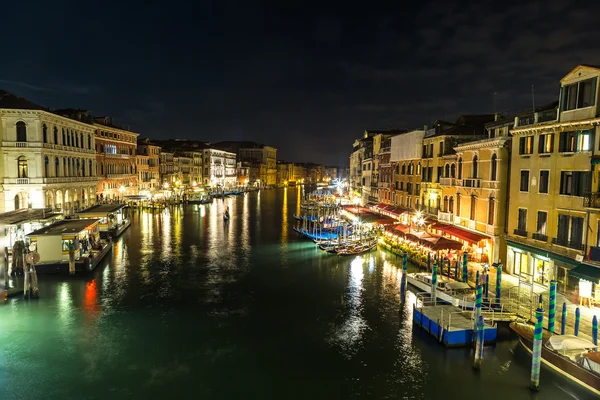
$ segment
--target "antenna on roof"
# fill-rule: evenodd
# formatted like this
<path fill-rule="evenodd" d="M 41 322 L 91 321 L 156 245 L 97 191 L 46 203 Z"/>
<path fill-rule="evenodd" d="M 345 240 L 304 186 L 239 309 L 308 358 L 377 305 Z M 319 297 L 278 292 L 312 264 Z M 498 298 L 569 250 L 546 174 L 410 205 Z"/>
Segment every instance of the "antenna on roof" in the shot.
<path fill-rule="evenodd" d="M 535 99 L 534 90 L 534 86 L 532 83 L 532 100 L 533 112 L 535 112 Z"/>

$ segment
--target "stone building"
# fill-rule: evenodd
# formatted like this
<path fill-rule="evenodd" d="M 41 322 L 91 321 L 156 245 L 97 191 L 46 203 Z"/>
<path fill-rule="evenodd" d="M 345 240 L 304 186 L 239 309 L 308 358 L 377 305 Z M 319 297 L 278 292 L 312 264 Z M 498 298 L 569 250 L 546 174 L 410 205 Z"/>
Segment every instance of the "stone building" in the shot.
<path fill-rule="evenodd" d="M 107 117 L 93 117 L 93 123 L 95 127 L 97 168 L 98 178 L 97 193 L 99 201 L 111 201 L 122 199 L 126 196 L 137 194 L 137 183 L 136 154 L 138 133 L 117 126 Z"/>
<path fill-rule="evenodd" d="M 140 195 L 152 195 L 158 191 L 161 187 L 160 172 L 160 163 L 161 155 L 160 153 L 161 147 L 146 138 L 138 139 L 137 145 L 138 175 L 138 189 Z M 142 170 L 138 169 L 141 165 Z"/>
<path fill-rule="evenodd" d="M 580 64 L 561 80 L 558 116 L 555 109 L 542 110 L 517 118 L 513 129 L 511 173 L 510 180 L 510 200 L 508 220 L 507 263 L 508 270 L 530 283 L 547 287 L 552 278 L 558 279 L 558 290 L 575 301 L 592 298 L 600 302 L 600 282 L 599 225 L 600 221 L 599 184 L 599 158 L 595 153 L 600 146 L 600 113 L 598 93 L 599 68 Z"/>
<path fill-rule="evenodd" d="M 86 112 L 80 112 L 80 119 L 65 116 L 10 93 L 0 90 L 0 136 L 2 140 L 0 148 L 0 213 L 23 208 L 37 208 L 48 207 L 69 213 L 95 203 L 97 178 L 96 169 L 94 127 L 90 124 Z"/>

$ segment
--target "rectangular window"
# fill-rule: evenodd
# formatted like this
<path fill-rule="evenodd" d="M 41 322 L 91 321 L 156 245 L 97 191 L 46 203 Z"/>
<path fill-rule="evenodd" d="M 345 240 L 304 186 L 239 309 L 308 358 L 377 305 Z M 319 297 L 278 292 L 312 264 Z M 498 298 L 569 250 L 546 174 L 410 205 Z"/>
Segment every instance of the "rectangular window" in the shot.
<path fill-rule="evenodd" d="M 523 155 L 528 154 L 533 154 L 533 136 L 524 136 L 519 139 L 519 154 Z"/>
<path fill-rule="evenodd" d="M 439 152 L 438 156 L 442 156 L 444 153 L 444 143 L 443 141 L 439 143 Z"/>
<path fill-rule="evenodd" d="M 545 211 L 538 211 L 537 216 L 537 218 L 536 233 L 540 235 L 546 236 L 547 232 L 547 212 Z"/>
<path fill-rule="evenodd" d="M 585 195 L 590 192 L 591 188 L 591 172 L 587 171 L 561 171 L 561 175 L 560 188 L 559 194 L 564 195 L 578 196 L 581 197 Z"/>
<path fill-rule="evenodd" d="M 438 166 L 437 168 L 437 172 L 436 181 L 438 184 L 440 181 L 440 179 L 442 175 L 442 168 L 443 168 L 442 166 Z"/>
<path fill-rule="evenodd" d="M 427 153 L 427 145 L 423 145 L 422 154 L 423 152 L 423 158 L 428 158 Z"/>
<path fill-rule="evenodd" d="M 566 245 L 569 235 L 569 225 L 570 219 L 568 215 L 563 214 L 559 214 L 558 217 L 557 240 L 557 244 Z"/>
<path fill-rule="evenodd" d="M 570 242 L 570 247 L 575 248 L 580 248 L 582 244 L 583 236 L 584 217 L 577 217 L 573 216 L 571 219 Z"/>
<path fill-rule="evenodd" d="M 567 132 L 561 132 L 559 139 L 559 152 L 576 152 L 576 145 L 577 133 L 574 131 L 569 131 Z"/>
<path fill-rule="evenodd" d="M 540 172 L 539 185 L 539 193 L 548 193 L 549 191 L 549 170 L 541 170 Z"/>
<path fill-rule="evenodd" d="M 584 130 L 579 132 L 578 139 L 578 151 L 591 151 L 592 149 L 593 144 L 592 135 L 590 130 Z"/>
<path fill-rule="evenodd" d="M 518 224 L 517 229 L 521 232 L 526 232 L 527 218 L 527 209 L 519 208 L 518 211 Z"/>
<path fill-rule="evenodd" d="M 566 86 L 562 88 L 562 101 L 561 106 L 563 111 L 571 110 L 588 107 L 595 105 L 595 97 L 597 78 L 593 78 Z"/>
<path fill-rule="evenodd" d="M 520 181 L 520 191 L 523 192 L 528 192 L 529 188 L 529 170 L 521 170 Z"/>
<path fill-rule="evenodd" d="M 491 198 L 489 199 L 488 210 L 488 225 L 492 225 L 494 224 L 495 214 L 495 199 Z"/>
<path fill-rule="evenodd" d="M 471 197 L 470 212 L 470 218 L 471 220 L 475 220 L 476 214 L 476 196 L 472 195 Z"/>
<path fill-rule="evenodd" d="M 434 144 L 432 143 L 430 143 L 429 148 L 429 157 L 432 158 L 434 154 Z"/>
<path fill-rule="evenodd" d="M 415 184 L 415 194 L 418 195 L 420 191 L 420 186 L 419 184 Z"/>
<path fill-rule="evenodd" d="M 400 182 L 400 191 L 403 191 L 404 189 L 404 182 Z"/>
<path fill-rule="evenodd" d="M 545 134 L 539 136 L 538 149 L 538 153 L 541 154 L 545 154 L 552 153 L 553 149 L 553 139 L 554 135 L 552 134 Z"/>

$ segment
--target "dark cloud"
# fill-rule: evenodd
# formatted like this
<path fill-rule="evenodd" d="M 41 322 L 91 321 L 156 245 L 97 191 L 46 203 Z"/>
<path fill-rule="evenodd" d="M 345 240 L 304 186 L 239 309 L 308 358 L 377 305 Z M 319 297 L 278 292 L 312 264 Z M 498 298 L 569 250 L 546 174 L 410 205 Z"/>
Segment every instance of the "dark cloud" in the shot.
<path fill-rule="evenodd" d="M 279 147 L 280 158 L 346 164 L 352 141 L 366 128 L 415 128 L 437 119 L 453 119 L 459 112 L 480 113 L 514 110 L 531 106 L 533 84 L 538 105 L 557 99 L 559 80 L 579 63 L 600 64 L 600 25 L 597 20 L 600 9 L 594 2 L 542 1 L 425 1 L 410 5 L 398 1 L 387 7 L 380 3 L 291 4 L 287 2 L 170 2 L 168 7 L 155 1 L 104 2 L 101 9 L 84 2 L 75 7 L 58 2 L 36 4 L 12 2 L 5 8 L 6 15 L 27 15 L 27 22 L 12 17 L 4 21 L 5 32 L 21 32 L 16 40 L 5 41 L 5 54 L 12 55 L 2 69 L 0 86 L 50 107 L 79 107 L 110 116 L 149 137 L 177 136 L 207 140 L 238 139 L 258 140 Z"/>

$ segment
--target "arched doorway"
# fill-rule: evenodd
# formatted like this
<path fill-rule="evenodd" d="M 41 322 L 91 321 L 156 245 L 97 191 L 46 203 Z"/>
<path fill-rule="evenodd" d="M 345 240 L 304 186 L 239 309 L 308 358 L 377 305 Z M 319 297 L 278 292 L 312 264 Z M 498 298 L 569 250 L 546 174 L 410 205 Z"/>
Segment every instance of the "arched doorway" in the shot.
<path fill-rule="evenodd" d="M 20 205 L 20 198 L 18 194 L 14 196 L 14 209 L 17 210 L 21 208 Z"/>
<path fill-rule="evenodd" d="M 45 206 L 50 208 L 54 208 L 53 197 L 52 191 L 48 190 L 47 192 L 46 190 L 45 201 Z"/>
<path fill-rule="evenodd" d="M 57 190 L 56 193 L 56 200 L 55 205 L 57 210 L 62 210 L 64 204 L 63 198 L 63 194 L 61 190 Z"/>

